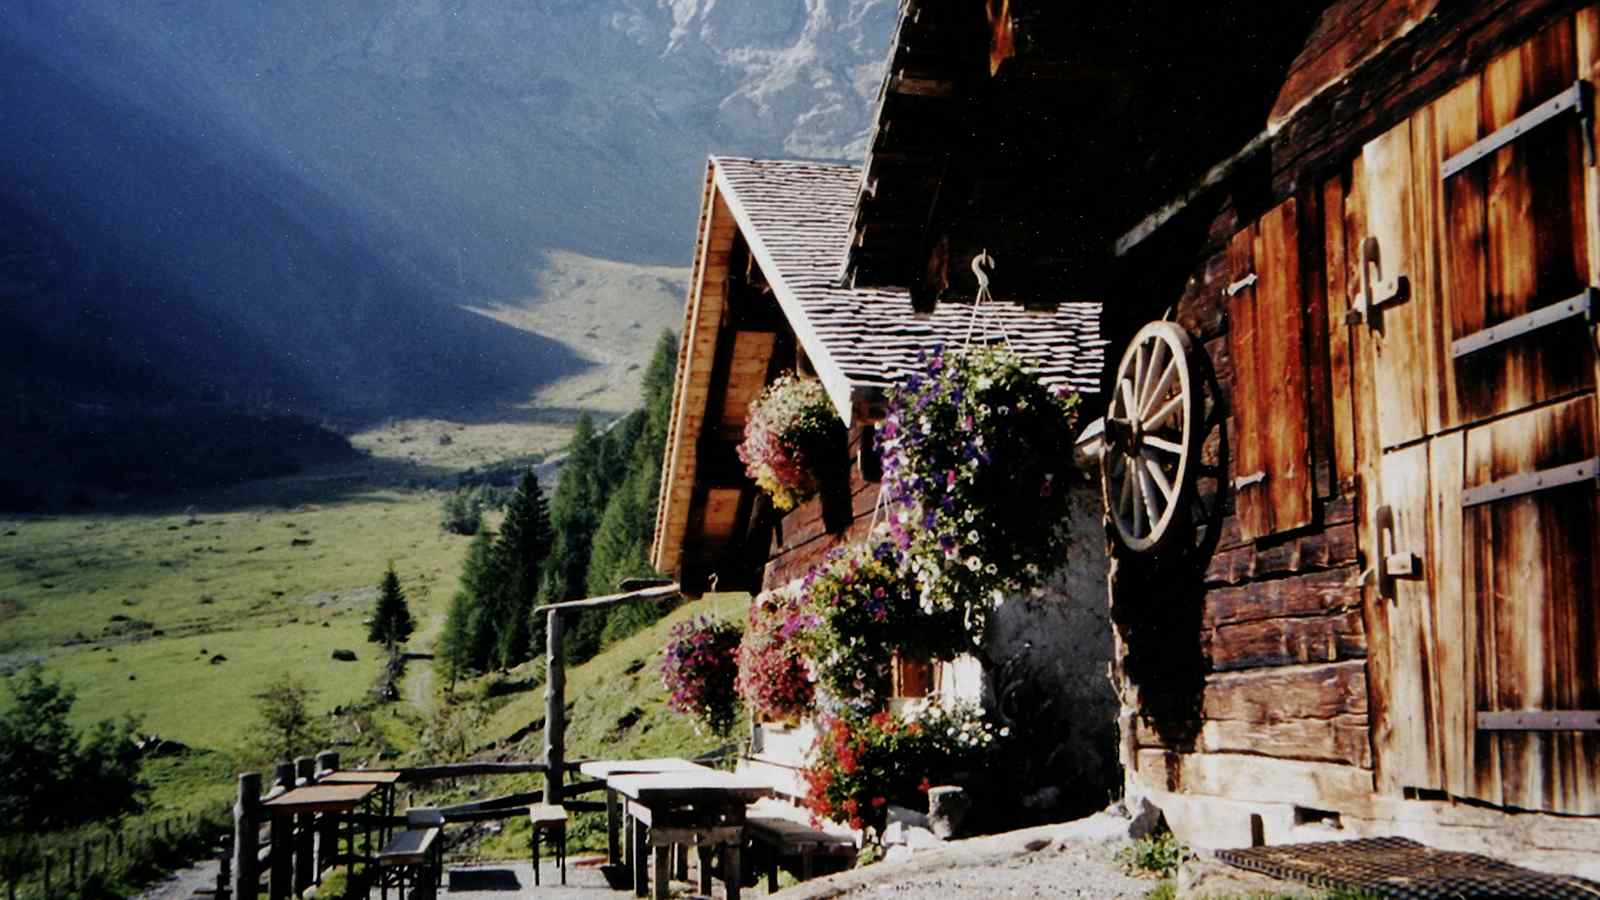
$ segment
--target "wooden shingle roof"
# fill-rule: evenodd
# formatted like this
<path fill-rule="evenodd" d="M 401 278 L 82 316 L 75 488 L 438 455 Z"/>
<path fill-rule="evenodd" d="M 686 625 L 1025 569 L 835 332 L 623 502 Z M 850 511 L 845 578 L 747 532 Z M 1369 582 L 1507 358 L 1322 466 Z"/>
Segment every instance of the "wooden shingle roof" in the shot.
<path fill-rule="evenodd" d="M 1106 342 L 1100 335 L 1100 303 L 1064 301 L 1052 310 L 1030 311 L 1013 302 L 986 302 L 975 319 L 972 300 L 941 303 L 931 315 L 917 315 L 905 290 L 842 287 L 838 277 L 848 248 L 861 179 L 860 166 L 811 162 L 714 158 L 715 182 L 769 281 L 790 324 L 847 423 L 856 401 L 875 404 L 886 390 L 916 368 L 919 352 L 967 343 L 1006 341 L 1033 366 L 1042 381 L 1091 395 L 1099 390 Z"/>

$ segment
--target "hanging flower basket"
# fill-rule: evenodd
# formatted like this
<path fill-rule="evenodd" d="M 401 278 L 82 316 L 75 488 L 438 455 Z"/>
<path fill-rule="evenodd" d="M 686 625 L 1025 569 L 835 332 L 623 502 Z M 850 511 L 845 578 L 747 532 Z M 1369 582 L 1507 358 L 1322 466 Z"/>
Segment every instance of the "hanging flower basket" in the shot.
<path fill-rule="evenodd" d="M 821 383 L 789 373 L 780 377 L 752 402 L 738 453 L 750 478 L 772 497 L 774 506 L 781 511 L 790 510 L 817 492 L 828 478 L 842 471 L 847 454 L 847 433 Z"/>
<path fill-rule="evenodd" d="M 896 650 L 922 658 L 952 659 L 966 644 L 960 624 L 948 615 L 924 613 L 903 572 L 901 554 L 892 543 L 881 541 L 832 551 L 822 565 L 808 573 L 802 584 L 817 626 L 805 632 L 805 647 L 823 691 L 831 698 L 854 712 L 868 712 L 881 708 L 889 698 L 892 685 L 891 659 Z"/>
<path fill-rule="evenodd" d="M 745 634 L 740 647 L 737 689 L 758 720 L 794 723 L 810 712 L 814 704 L 813 674 L 802 650 L 806 634 L 818 624 L 817 618 L 808 608 L 799 592 L 779 590 L 759 595 L 751 605 Z"/>
<path fill-rule="evenodd" d="M 674 712 L 695 717 L 719 737 L 728 737 L 739 716 L 739 697 L 735 687 L 741 631 L 736 623 L 703 616 L 699 616 L 675 626 L 665 650 L 661 671 L 663 685 L 669 695 L 667 704 Z"/>
<path fill-rule="evenodd" d="M 883 835 L 888 804 L 926 809 L 926 793 L 931 785 L 960 783 L 988 770 L 1008 732 L 987 721 L 977 706 L 966 702 L 946 706 L 934 702 L 905 717 L 882 711 L 871 715 L 845 714 L 820 721 L 802 778 L 806 786 L 805 804 L 815 820 L 833 820 Z"/>
<path fill-rule="evenodd" d="M 1072 505 L 1066 483 L 1071 476 L 1077 396 L 1044 388 L 1010 350 L 977 348 L 924 356 L 922 369 L 893 393 L 881 436 L 891 535 L 902 552 L 924 611 L 957 613 L 974 637 L 981 637 L 989 611 L 1006 597 L 1033 591 L 1061 564 L 1070 542 L 1067 524 Z"/>

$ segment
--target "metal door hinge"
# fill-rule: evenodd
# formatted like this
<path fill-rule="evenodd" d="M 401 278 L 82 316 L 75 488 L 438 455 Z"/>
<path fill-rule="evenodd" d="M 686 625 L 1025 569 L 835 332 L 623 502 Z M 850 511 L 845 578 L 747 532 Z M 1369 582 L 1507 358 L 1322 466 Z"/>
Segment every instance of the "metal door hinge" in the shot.
<path fill-rule="evenodd" d="M 1466 508 L 1586 481 L 1593 481 L 1600 477 L 1600 457 L 1562 466 L 1516 475 L 1478 487 L 1466 489 L 1462 494 L 1462 507 Z"/>
<path fill-rule="evenodd" d="M 1256 284 L 1259 280 L 1257 274 L 1253 272 L 1231 283 L 1226 287 L 1225 292 L 1230 298 L 1236 295 L 1246 289 Z"/>
<path fill-rule="evenodd" d="M 1388 279 L 1384 279 L 1380 247 L 1376 237 L 1368 236 L 1361 245 L 1361 275 L 1362 291 L 1355 299 L 1345 319 L 1347 325 L 1367 323 L 1370 327 L 1372 311 L 1385 305 L 1405 300 L 1409 294 L 1409 282 L 1404 274 L 1396 273 Z"/>
<path fill-rule="evenodd" d="M 1232 486 L 1235 492 L 1240 491 L 1247 487 L 1264 482 L 1267 476 L 1265 471 L 1260 471 L 1248 474 L 1241 475 L 1233 479 Z"/>
<path fill-rule="evenodd" d="M 1595 151 L 1592 127 L 1592 106 L 1590 83 L 1580 79 L 1570 87 L 1443 162 L 1440 169 L 1441 180 L 1449 179 L 1538 127 L 1566 113 L 1575 113 L 1579 120 L 1583 139 L 1585 165 L 1595 166 Z"/>
<path fill-rule="evenodd" d="M 1597 291 L 1592 286 L 1566 300 L 1537 309 L 1494 326 L 1473 333 L 1452 342 L 1452 357 L 1457 359 L 1542 328 L 1580 317 L 1592 323 Z"/>
<path fill-rule="evenodd" d="M 1584 710 L 1527 710 L 1513 711 L 1477 712 L 1477 730 L 1488 731 L 1600 731 L 1600 711 Z"/>

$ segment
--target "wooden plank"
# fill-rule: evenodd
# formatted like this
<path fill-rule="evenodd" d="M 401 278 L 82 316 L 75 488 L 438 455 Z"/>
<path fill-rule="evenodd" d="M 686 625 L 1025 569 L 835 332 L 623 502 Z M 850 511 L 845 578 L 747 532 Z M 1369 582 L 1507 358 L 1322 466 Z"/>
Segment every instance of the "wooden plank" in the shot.
<path fill-rule="evenodd" d="M 1372 789 L 1371 773 L 1357 767 L 1327 763 L 1284 760 L 1238 754 L 1175 754 L 1157 750 L 1140 750 L 1137 755 L 1137 768 L 1143 781 L 1175 793 L 1223 797 L 1238 801 L 1296 803 L 1319 809 L 1335 809 L 1364 806 L 1369 802 Z"/>
<path fill-rule="evenodd" d="M 1478 711 L 1596 708 L 1600 693 L 1600 567 L 1593 550 L 1600 535 L 1600 513 L 1593 484 L 1578 483 L 1467 509 L 1464 515 L 1464 532 L 1475 578 L 1481 680 L 1476 698 Z M 1600 734 L 1504 733 L 1478 739 L 1474 778 L 1480 789 L 1498 761 L 1502 803 L 1522 808 L 1583 815 L 1600 814 Z M 1574 462 L 1596 452 L 1593 398 L 1581 397 L 1476 428 L 1466 433 L 1466 487 L 1473 487 L 1512 475 Z"/>
<path fill-rule="evenodd" d="M 1359 661 L 1291 667 L 1267 671 L 1214 675 L 1207 678 L 1202 701 L 1202 716 L 1208 720 L 1230 720 L 1269 722 L 1284 718 L 1332 718 L 1340 716 L 1364 716 L 1367 712 L 1365 664 Z"/>
<path fill-rule="evenodd" d="M 1316 662 L 1327 662 L 1362 658 L 1367 655 L 1367 642 L 1359 611 L 1349 610 L 1315 617 L 1283 618 L 1222 626 L 1203 636 L 1200 644 L 1214 671 L 1228 671 Z"/>
<path fill-rule="evenodd" d="M 1381 454 L 1376 404 L 1377 370 L 1372 332 L 1364 325 L 1350 328 L 1355 467 L 1357 492 L 1356 543 L 1363 558 L 1373 560 L 1376 543 L 1372 525 L 1380 500 L 1378 469 Z M 1369 716 L 1375 753 L 1375 780 L 1380 791 L 1399 793 L 1399 783 L 1376 749 L 1387 744 L 1396 725 L 1389 701 L 1392 665 L 1387 649 L 1390 639 L 1390 606 L 1378 599 L 1370 578 L 1363 580 L 1363 622 L 1369 642 L 1368 679 Z M 1344 209 L 1345 281 L 1350 295 L 1361 290 L 1360 240 L 1368 233 L 1366 214 L 1366 163 L 1359 155 L 1351 164 Z"/>
<path fill-rule="evenodd" d="M 1312 475 L 1315 499 L 1322 500 L 1337 494 L 1337 469 L 1333 456 L 1333 398 L 1331 348 L 1326 272 L 1328 253 L 1325 243 L 1324 196 L 1320 188 L 1305 191 L 1300 203 L 1299 248 L 1301 271 L 1300 280 L 1304 297 L 1305 367 L 1310 412 L 1307 418 L 1307 461 Z M 1343 264 L 1342 244 L 1336 258 Z"/>
<path fill-rule="evenodd" d="M 1265 424 L 1260 418 L 1266 406 L 1261 398 L 1265 387 L 1262 382 L 1257 345 L 1263 334 L 1257 314 L 1257 289 L 1252 285 L 1238 290 L 1229 303 L 1229 344 L 1234 376 L 1230 404 L 1235 426 L 1230 476 L 1234 481 L 1266 471 Z M 1232 491 L 1243 540 L 1252 540 L 1272 532 L 1271 508 L 1266 481 L 1258 481 Z M 1230 270 L 1229 284 L 1242 284 L 1248 276 L 1255 274 L 1256 227 L 1250 226 L 1235 235 L 1228 247 Z"/>
<path fill-rule="evenodd" d="M 1407 788 L 1438 789 L 1442 784 L 1440 768 L 1440 733 L 1432 685 L 1436 680 L 1436 651 L 1432 629 L 1433 611 L 1431 583 L 1424 577 L 1402 577 L 1394 580 L 1394 598 L 1374 601 L 1389 604 L 1388 646 L 1374 650 L 1387 653 L 1390 663 L 1389 705 L 1397 720 L 1395 729 L 1375 748 L 1386 772 Z M 1377 535 L 1372 557 L 1378 565 L 1392 554 L 1413 554 L 1422 559 L 1430 547 L 1429 448 L 1426 443 L 1384 453 L 1381 464 L 1382 502 L 1393 511 L 1393 535 Z"/>
<path fill-rule="evenodd" d="M 1487 294 L 1484 253 L 1486 202 L 1484 194 L 1487 166 L 1477 166 L 1450 179 L 1441 186 L 1439 211 L 1436 216 L 1435 239 L 1439 243 L 1440 271 L 1441 342 L 1448 347 L 1456 339 L 1480 330 L 1486 325 L 1484 300 Z M 1458 153 L 1480 138 L 1481 78 L 1474 75 L 1433 104 L 1434 149 L 1440 160 Z M 1453 361 L 1441 367 L 1441 426 L 1453 426 L 1463 421 L 1462 407 L 1483 408 L 1489 404 L 1486 396 L 1466 400 L 1463 395 L 1488 395 L 1494 389 L 1490 383 L 1474 378 L 1458 378 L 1459 365 Z"/>
<path fill-rule="evenodd" d="M 1302 283 L 1299 202 L 1292 197 L 1264 215 L 1256 231 L 1255 266 L 1260 281 L 1256 287 L 1257 400 L 1253 401 L 1256 426 L 1266 428 L 1262 440 L 1266 480 L 1262 485 L 1264 501 L 1270 505 L 1267 534 L 1303 527 L 1312 521 L 1314 488 L 1310 464 L 1308 425 L 1309 420 L 1305 334 L 1305 311 Z M 1241 403 L 1253 403 L 1247 395 Z"/>
<path fill-rule="evenodd" d="M 1600 77 L 1600 6 L 1590 4 L 1579 10 L 1574 20 L 1577 67 L 1579 75 L 1594 85 Z M 1587 284 L 1600 286 L 1600 166 L 1584 166 L 1585 239 L 1589 266 Z M 1591 116 L 1589 138 L 1592 144 L 1600 135 L 1600 117 Z M 1595 360 L 1594 382 L 1600 386 L 1600 355 Z"/>
<path fill-rule="evenodd" d="M 1577 128 L 1561 123 L 1534 130 L 1501 150 L 1484 163 L 1486 282 L 1482 313 L 1484 325 L 1493 325 L 1573 295 L 1588 284 L 1588 257 L 1584 215 L 1582 149 Z M 1462 420 L 1470 421 L 1526 406 L 1595 383 L 1586 330 L 1576 325 L 1551 327 L 1463 359 L 1457 373 L 1462 382 L 1491 385 L 1489 389 L 1463 394 Z M 1493 131 L 1571 84 L 1577 75 L 1571 20 L 1563 20 L 1541 31 L 1534 40 L 1493 60 L 1483 73 L 1481 99 L 1482 133 Z"/>
<path fill-rule="evenodd" d="M 1376 238 L 1383 278 L 1406 277 L 1410 285 L 1409 298 L 1367 313 L 1370 322 L 1364 330 L 1373 346 L 1377 378 L 1383 388 L 1376 397 L 1378 435 L 1385 449 L 1420 438 L 1427 431 L 1430 376 L 1427 353 L 1432 334 L 1430 318 L 1432 295 L 1416 240 L 1412 190 L 1412 124 L 1408 120 L 1366 144 L 1361 155 L 1364 164 L 1366 235 L 1349 235 L 1357 253 L 1366 237 Z M 1354 274 L 1364 284 L 1366 280 L 1359 261 Z M 1376 270 L 1370 280 L 1376 283 Z"/>
<path fill-rule="evenodd" d="M 1291 616 L 1319 615 L 1339 610 L 1360 609 L 1361 601 L 1358 566 L 1346 566 L 1331 570 L 1214 590 L 1205 595 L 1201 626 L 1205 628 Z"/>
<path fill-rule="evenodd" d="M 1430 542 L 1424 560 L 1430 582 L 1433 605 L 1432 646 L 1435 657 L 1431 695 L 1437 704 L 1433 722 L 1438 731 L 1443 788 L 1455 796 L 1470 796 L 1470 759 L 1474 738 L 1474 712 L 1473 675 L 1476 620 L 1464 583 L 1464 573 L 1461 494 L 1464 462 L 1463 435 L 1457 431 L 1431 440 L 1429 449 L 1431 520 Z"/>
<path fill-rule="evenodd" d="M 1214 553 L 1203 579 L 1208 584 L 1237 584 L 1263 577 L 1313 571 L 1344 566 L 1355 562 L 1358 558 L 1356 524 L 1348 522 L 1329 526 L 1324 530 L 1280 539 L 1260 547 L 1247 545 Z"/>

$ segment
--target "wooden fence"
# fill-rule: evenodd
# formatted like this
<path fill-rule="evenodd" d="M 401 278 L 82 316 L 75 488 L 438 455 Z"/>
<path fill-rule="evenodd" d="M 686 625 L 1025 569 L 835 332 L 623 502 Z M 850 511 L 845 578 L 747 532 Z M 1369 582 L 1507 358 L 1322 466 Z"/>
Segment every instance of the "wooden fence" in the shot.
<path fill-rule="evenodd" d="M 223 807 L 212 813 L 186 813 L 157 818 L 146 818 L 65 839 L 13 839 L 8 848 L 4 881 L 6 900 L 30 900 L 74 895 L 93 883 L 105 884 L 116 881 L 129 871 L 153 861 L 191 859 L 214 849 L 227 811 Z"/>

